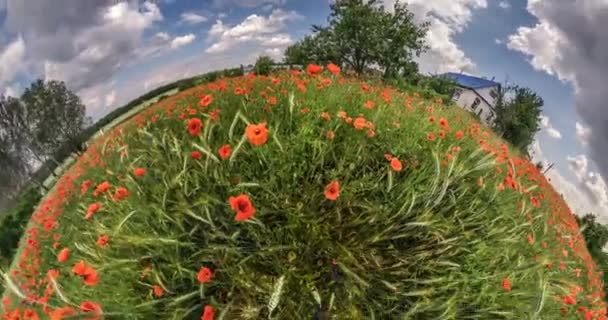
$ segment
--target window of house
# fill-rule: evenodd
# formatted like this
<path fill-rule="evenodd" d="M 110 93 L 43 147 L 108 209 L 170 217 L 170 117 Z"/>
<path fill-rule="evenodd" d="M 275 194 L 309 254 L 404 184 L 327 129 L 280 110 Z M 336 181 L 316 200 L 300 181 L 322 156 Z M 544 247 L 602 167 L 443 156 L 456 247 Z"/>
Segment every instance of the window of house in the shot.
<path fill-rule="evenodd" d="M 492 98 L 495 99 L 498 97 L 498 93 L 497 93 L 496 89 L 491 89 L 490 93 L 489 93 Z"/>
<path fill-rule="evenodd" d="M 494 118 L 495 115 L 493 111 L 489 111 L 489 113 L 486 119 L 487 122 L 491 122 Z"/>
<path fill-rule="evenodd" d="M 479 105 L 480 105 L 481 101 L 478 97 L 474 100 L 474 101 L 472 105 L 471 104 L 471 109 L 474 110 L 476 110 Z"/>
<path fill-rule="evenodd" d="M 457 100 L 459 99 L 463 91 L 462 89 L 458 88 L 457 88 L 454 93 L 452 99 L 456 101 Z"/>

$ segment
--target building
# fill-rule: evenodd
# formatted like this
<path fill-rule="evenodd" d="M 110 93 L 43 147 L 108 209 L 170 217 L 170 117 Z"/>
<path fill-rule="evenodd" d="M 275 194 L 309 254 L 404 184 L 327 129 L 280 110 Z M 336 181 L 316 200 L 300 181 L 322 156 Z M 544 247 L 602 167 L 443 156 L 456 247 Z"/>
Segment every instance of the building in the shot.
<path fill-rule="evenodd" d="M 455 103 L 464 109 L 477 115 L 481 121 L 487 125 L 492 125 L 496 118 L 496 101 L 501 90 L 501 84 L 494 81 L 458 73 L 447 73 L 443 75 L 456 81 L 457 87 L 452 99 Z"/>

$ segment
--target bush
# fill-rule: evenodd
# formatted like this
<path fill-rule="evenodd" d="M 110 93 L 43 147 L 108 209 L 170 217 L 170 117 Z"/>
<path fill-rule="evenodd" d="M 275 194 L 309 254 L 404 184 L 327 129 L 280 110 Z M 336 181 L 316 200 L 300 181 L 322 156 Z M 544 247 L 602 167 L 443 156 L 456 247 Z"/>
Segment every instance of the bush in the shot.
<path fill-rule="evenodd" d="M 274 62 L 270 57 L 266 56 L 259 56 L 255 63 L 254 70 L 254 71 L 256 75 L 267 75 L 270 73 L 272 66 Z"/>
<path fill-rule="evenodd" d="M 577 310 L 599 310 L 604 307 L 585 295 L 603 295 L 597 270 L 585 265 L 588 254 L 566 205 L 530 161 L 512 156 L 502 142 L 457 108 L 444 108 L 414 92 L 406 93 L 328 74 L 303 76 L 279 72 L 274 79 L 252 76 L 223 80 L 182 92 L 150 108 L 99 140 L 57 183 L 57 193 L 51 194 L 32 222 L 38 232 L 28 235 L 14 269 L 13 287 L 28 302 L 48 300 L 49 311 L 101 310 L 110 317 L 141 319 L 198 319 L 214 310 L 217 318 L 232 319 L 390 319 L 510 319 L 576 317 Z M 12 291 L 7 296 L 14 307 L 23 301 Z M 572 273 L 577 267 L 585 271 L 579 279 Z M 41 315 L 45 304 L 33 303 Z"/>
<path fill-rule="evenodd" d="M 0 221 L 0 264 L 5 267 L 9 265 L 13 258 L 14 253 L 17 247 L 18 242 L 22 235 L 25 226 L 29 220 L 35 207 L 42 197 L 38 189 L 34 188 L 28 188 L 20 194 L 15 205 L 8 211 L 4 215 Z"/>

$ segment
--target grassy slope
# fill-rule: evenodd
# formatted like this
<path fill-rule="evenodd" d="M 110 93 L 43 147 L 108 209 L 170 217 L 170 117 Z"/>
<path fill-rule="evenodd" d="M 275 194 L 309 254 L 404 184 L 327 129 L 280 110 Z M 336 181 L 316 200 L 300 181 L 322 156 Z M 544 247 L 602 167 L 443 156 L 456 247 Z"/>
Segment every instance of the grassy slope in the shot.
<path fill-rule="evenodd" d="M 354 225 L 341 225 L 358 232 L 342 234 L 342 243 L 349 244 L 348 250 L 332 252 L 349 281 L 344 284 L 352 292 L 365 292 L 360 281 L 374 284 L 378 291 L 358 297 L 369 300 L 366 308 L 351 298 L 339 301 L 332 312 L 367 318 L 369 312 L 386 313 L 386 305 L 374 306 L 374 295 L 400 297 L 405 304 L 397 304 L 393 312 L 460 318 L 475 313 L 481 318 L 519 318 L 541 314 L 549 318 L 565 307 L 570 317 L 575 317 L 576 307 L 562 304 L 562 297 L 573 294 L 581 307 L 599 310 L 600 283 L 567 207 L 531 163 L 506 153 L 497 137 L 483 131 L 464 111 L 378 87 L 365 92 L 357 81 L 343 79 L 326 87 L 313 78 L 306 93 L 299 92 L 285 73 L 279 85 L 265 79 L 229 81 L 227 91 L 218 90 L 218 84 L 192 89 L 152 107 L 133 120 L 144 127 L 137 131 L 134 123 L 104 135 L 64 177 L 55 192 L 80 194 L 79 185 L 86 178 L 97 184 L 105 180 L 128 187 L 132 195 L 122 203 L 104 199 L 101 218 L 91 223 L 81 221 L 86 206 L 97 199 L 88 193 L 83 198 L 57 202 L 58 213 L 40 212 L 30 226 L 48 224 L 49 230 L 36 237 L 40 250 L 24 248 L 13 270 L 35 264 L 34 277 L 40 279 L 50 267 L 60 270 L 61 290 L 73 304 L 86 299 L 98 301 L 106 311 L 172 316 L 195 312 L 201 301 L 230 312 L 243 312 L 247 306 L 259 305 L 271 294 L 278 275 L 287 274 L 290 283 L 277 313 L 282 318 L 314 309 L 314 299 L 295 284 L 311 281 L 291 269 L 280 269 L 281 257 L 272 255 L 250 259 L 209 250 L 219 244 L 192 236 L 201 231 L 217 237 L 215 228 L 204 227 L 200 205 L 221 194 L 227 198 L 226 190 L 252 192 L 261 224 L 278 223 L 271 212 L 286 210 L 297 216 L 303 202 L 311 205 L 311 212 L 329 210 L 318 195 L 328 179 L 341 179 L 345 186 L 339 205 L 370 210 L 367 215 L 353 216 Z M 175 118 L 188 106 L 197 105 L 199 92 L 212 93 L 215 98 L 212 107 L 222 109 L 218 126 L 207 120 L 202 137 L 194 140 L 186 134 L 184 121 Z M 203 299 L 189 295 L 192 285 L 188 280 L 202 261 L 215 265 L 223 275 Z M 243 126 L 237 111 L 253 122 L 268 121 L 272 137 L 264 148 L 255 149 L 240 140 Z M 198 162 L 189 160 L 189 150 L 216 150 L 222 143 L 230 143 L 238 156 L 229 170 L 209 159 Z M 70 276 L 70 265 L 81 258 L 93 264 L 102 276 L 96 288 L 83 287 L 80 279 Z M 376 126 L 373 139 L 336 116 L 341 109 L 356 118 L 361 113 Z M 380 263 L 404 263 L 399 273 L 374 268 L 379 243 L 390 237 L 392 246 Z M 309 269 L 319 258 L 320 251 L 305 252 L 300 246 L 293 249 L 301 273 L 316 273 Z M 229 212 L 221 198 L 212 210 L 227 235 L 240 229 L 221 217 Z M 306 225 L 340 226 L 343 222 L 312 216 L 316 218 L 303 225 L 298 221 L 282 222 L 298 230 Z M 408 165 L 404 173 L 392 173 L 383 153 L 395 154 Z M 208 189 L 205 183 L 233 178 L 229 172 L 254 185 L 221 185 L 219 189 Z M 68 264 L 56 263 L 56 251 L 65 245 L 73 251 Z M 227 285 L 233 281 L 241 301 L 229 308 Z M 260 90 L 278 98 L 278 104 L 267 111 Z M 99 248 L 94 243 L 100 233 L 111 234 L 110 247 Z M 234 86 L 250 86 L 251 99 L 233 95 Z M 148 169 L 145 179 L 137 180 L 129 174 L 136 165 Z M 153 285 L 161 285 L 168 294 L 156 300 L 149 291 Z M 266 240 L 274 237 L 248 224 L 244 229 Z M 146 265 L 153 265 L 153 277 L 136 280 Z M 228 261 L 244 263 L 251 275 L 244 275 Z M 500 285 L 502 279 L 509 278 L 514 290 L 508 293 Z M 303 241 L 299 234 L 286 231 L 282 236 L 295 241 Z M 331 239 L 334 231 L 323 229 L 317 235 L 322 239 Z M 519 185 L 502 190 L 510 174 Z M 427 141 L 427 133 L 441 134 L 446 133 L 446 138 Z M 324 136 L 328 128 L 336 132 L 336 140 L 328 141 Z M 53 307 L 64 304 L 55 293 L 50 299 Z M 328 111 L 331 121 L 318 120 L 320 113 Z M 439 118 L 448 119 L 450 129 L 440 127 Z M 329 289 L 319 288 L 323 301 L 329 297 Z M 467 135 L 458 141 L 453 137 L 460 129 Z M 366 101 L 376 102 L 371 111 L 363 107 Z M 189 211 L 193 215 L 168 217 L 164 212 L 172 215 Z M 406 209 L 408 214 L 402 217 L 391 214 Z M 311 177 L 306 182 L 294 178 L 298 175 Z M 58 234 L 56 249 L 52 249 L 54 233 Z M 165 207 L 166 198 L 178 206 Z M 100 154 L 106 169 L 99 168 Z M 260 184 L 266 192 L 254 190 Z M 257 287 L 254 293 L 243 289 Z M 181 191 L 187 199 L 178 198 Z M 580 277 L 572 275 L 581 269 Z"/>
<path fill-rule="evenodd" d="M 102 136 L 105 132 L 109 131 L 113 128 L 122 123 L 126 121 L 146 108 L 155 103 L 163 96 L 167 95 L 173 95 L 178 92 L 177 88 L 164 92 L 155 97 L 143 102 L 124 113 L 120 116 L 114 119 L 109 123 L 103 127 L 94 135 L 93 135 L 89 141 L 93 141 L 98 138 Z M 60 176 L 67 168 L 71 167 L 76 159 L 72 155 L 63 161 L 63 163 L 54 170 L 55 175 Z M 57 179 L 51 174 L 42 184 L 48 188 L 53 186 Z"/>

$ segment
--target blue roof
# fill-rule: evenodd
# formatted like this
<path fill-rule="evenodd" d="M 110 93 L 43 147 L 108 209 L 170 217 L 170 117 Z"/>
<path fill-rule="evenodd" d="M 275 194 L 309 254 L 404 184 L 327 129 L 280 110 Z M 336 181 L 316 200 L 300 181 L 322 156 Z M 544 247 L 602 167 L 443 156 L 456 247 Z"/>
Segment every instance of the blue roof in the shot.
<path fill-rule="evenodd" d="M 501 86 L 500 83 L 485 79 L 458 73 L 446 73 L 442 75 L 454 79 L 458 85 L 469 88 L 474 89 L 479 89 L 488 87 Z"/>

